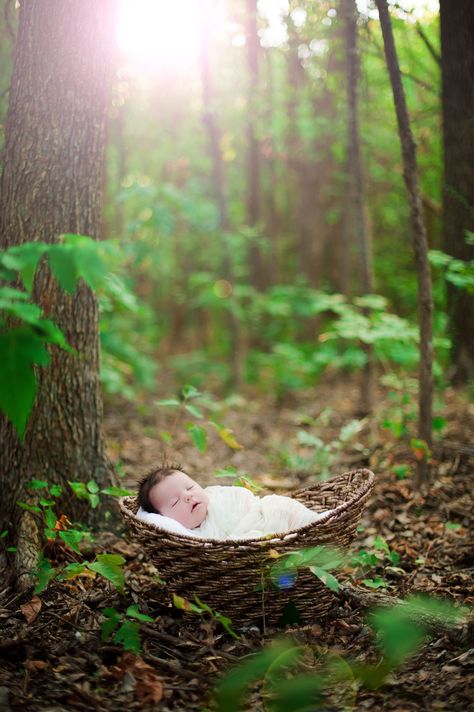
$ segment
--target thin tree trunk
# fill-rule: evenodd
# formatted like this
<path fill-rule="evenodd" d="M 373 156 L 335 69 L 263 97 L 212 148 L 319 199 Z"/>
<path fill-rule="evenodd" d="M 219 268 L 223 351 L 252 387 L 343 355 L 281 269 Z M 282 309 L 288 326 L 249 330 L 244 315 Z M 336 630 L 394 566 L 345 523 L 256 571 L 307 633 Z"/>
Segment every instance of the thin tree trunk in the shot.
<path fill-rule="evenodd" d="M 265 110 L 264 123 L 266 130 L 263 143 L 263 153 L 266 178 L 265 183 L 265 218 L 266 232 L 271 242 L 271 266 L 267 274 L 267 286 L 279 283 L 279 254 L 278 245 L 279 219 L 276 195 L 277 187 L 277 176 L 275 156 L 275 145 L 272 133 L 272 124 L 274 95 L 272 58 L 271 50 L 266 50 L 264 55 L 265 59 L 265 102 L 266 106 Z"/>
<path fill-rule="evenodd" d="M 260 184 L 261 172 L 261 165 L 260 142 L 257 135 L 258 131 L 258 108 L 260 104 L 259 55 L 260 47 L 257 26 L 257 0 L 247 0 L 246 7 L 246 40 L 248 72 L 247 121 L 247 217 L 248 225 L 258 231 L 260 230 L 261 210 L 261 188 Z M 266 285 L 265 267 L 261 249 L 258 243 L 259 237 L 255 236 L 252 241 L 250 252 L 250 273 L 253 286 L 260 291 L 264 289 Z"/>
<path fill-rule="evenodd" d="M 474 260 L 474 245 L 466 243 L 466 231 L 474 232 L 474 2 L 470 0 L 440 0 L 440 7 L 443 132 L 444 149 L 443 230 L 443 250 L 456 258 L 465 261 Z M 452 340 L 452 380 L 456 383 L 462 383 L 474 378 L 474 295 L 447 282 L 448 326 Z"/>
<path fill-rule="evenodd" d="M 366 198 L 359 121 L 359 87 L 360 65 L 357 38 L 357 21 L 358 13 L 355 0 L 343 0 L 342 9 L 346 26 L 346 71 L 348 122 L 348 160 L 350 172 L 349 207 L 349 222 L 352 226 L 351 235 L 355 240 L 359 256 L 360 283 L 362 294 L 369 294 L 374 292 L 374 280 L 372 262 L 372 251 L 366 213 Z M 361 411 L 367 415 L 373 410 L 375 369 L 373 348 L 367 343 L 364 347 L 367 360 L 362 372 L 360 395 L 361 399 Z"/>
<path fill-rule="evenodd" d="M 229 215 L 226 179 L 220 141 L 220 133 L 216 117 L 215 104 L 215 98 L 211 76 L 209 54 L 209 39 L 212 22 L 211 0 L 200 0 L 201 14 L 201 70 L 203 113 L 203 122 L 208 135 L 209 147 L 213 168 L 213 186 L 219 212 L 219 227 L 223 234 L 222 239 L 223 256 L 222 261 L 222 274 L 224 279 L 228 281 L 233 289 L 232 261 L 226 233 L 230 231 L 231 227 Z M 239 325 L 236 317 L 232 310 L 228 308 L 227 313 L 230 347 L 231 385 L 237 388 L 241 383 L 240 354 L 240 340 Z"/>
<path fill-rule="evenodd" d="M 0 246 L 4 248 L 29 241 L 55 242 L 60 234 L 71 232 L 98 237 L 101 211 L 106 120 L 113 39 L 115 0 L 80 0 L 29 0 L 21 3 L 19 25 L 5 134 L 4 165 L 0 186 Z M 36 404 L 30 419 L 24 441 L 20 442 L 8 420 L 0 417 L 0 488 L 1 492 L 0 529 L 8 529 L 17 548 L 13 566 L 20 585 L 28 582 L 35 563 L 42 535 L 34 518 L 16 505 L 17 501 L 29 501 L 27 483 L 34 477 L 63 485 L 65 494 L 61 503 L 70 519 L 84 517 L 84 502 L 72 497 L 67 480 L 88 482 L 91 478 L 103 486 L 109 479 L 101 429 L 102 407 L 99 379 L 98 307 L 96 297 L 82 281 L 73 296 L 63 293 L 43 263 L 35 281 L 34 298 L 48 316 L 58 324 L 77 353 L 73 355 L 54 347 L 50 367 L 40 369 Z"/>
<path fill-rule="evenodd" d="M 419 384 L 419 404 L 418 435 L 430 449 L 432 440 L 432 400 L 433 378 L 432 374 L 433 354 L 432 332 L 433 328 L 433 306 L 430 269 L 428 258 L 428 249 L 420 189 L 419 185 L 415 144 L 411 130 L 408 113 L 388 7 L 387 0 L 375 0 L 379 14 L 382 29 L 387 65 L 391 81 L 401 146 L 404 170 L 404 176 L 409 198 L 413 237 L 413 244 L 418 284 L 420 349 Z M 427 457 L 423 457 L 418 464 L 418 486 L 430 481 L 430 471 Z"/>

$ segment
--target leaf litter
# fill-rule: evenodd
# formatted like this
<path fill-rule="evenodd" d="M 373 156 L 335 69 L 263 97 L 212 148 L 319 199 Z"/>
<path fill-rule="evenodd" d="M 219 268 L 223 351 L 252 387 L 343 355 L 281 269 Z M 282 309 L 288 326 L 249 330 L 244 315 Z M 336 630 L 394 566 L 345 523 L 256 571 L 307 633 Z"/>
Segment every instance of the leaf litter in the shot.
<path fill-rule="evenodd" d="M 116 710 L 124 706 L 129 710 L 184 710 L 191 712 L 209 708 L 218 677 L 245 656 L 260 649 L 282 630 L 267 630 L 265 635 L 257 625 L 239 629 L 238 621 L 232 621 L 240 639 L 231 638 L 213 619 L 176 609 L 144 551 L 122 533 L 109 532 L 96 536 L 97 555 L 104 540 L 108 550 L 125 559 L 125 593 L 120 593 L 101 577 L 83 577 L 51 584 L 40 596 L 18 595 L 6 587 L 0 598 L 0 706 L 7 710 Z M 448 421 L 450 441 L 440 441 L 434 448 L 435 483 L 424 495 L 412 492 L 410 478 L 398 479 L 396 467 L 412 466 L 415 457 L 408 443 L 391 439 L 379 432 L 362 454 L 343 447 L 340 462 L 333 462 L 334 473 L 344 467 L 343 457 L 352 458 L 350 466 L 369 466 L 377 473 L 377 481 L 353 547 L 359 563 L 342 572 L 341 580 L 348 579 L 369 596 L 382 594 L 401 598 L 413 593 L 427 593 L 469 606 L 474 605 L 474 572 L 472 475 L 474 464 L 474 450 L 470 447 L 467 422 L 453 395 Z M 474 678 L 474 626 L 471 618 L 461 637 L 437 632 L 415 655 L 387 677 L 383 686 L 373 691 L 360 686 L 351 692 L 349 709 L 400 712 L 469 709 Z M 211 472 L 205 484 L 213 483 L 212 472 L 229 465 L 250 474 L 260 484 L 258 473 L 264 473 L 263 484 L 305 486 L 309 477 L 284 468 L 275 453 L 275 444 L 293 440 L 303 411 L 318 417 L 313 401 L 294 402 L 276 411 L 270 400 L 253 401 L 251 407 L 246 403 L 225 420 L 245 449 L 233 450 L 211 432 L 207 451 L 202 454 L 193 450 L 186 432 L 175 443 L 178 459 L 197 472 Z M 381 657 L 367 623 L 365 608 L 352 598 L 341 593 L 325 621 L 285 628 L 296 644 L 355 661 L 377 663 Z M 135 475 L 161 455 L 157 440 L 149 436 L 151 426 L 158 433 L 170 426 L 159 412 L 154 419 L 126 411 L 128 406 L 111 412 L 106 423 L 110 439 L 117 443 L 127 475 L 126 486 L 134 488 L 130 475 Z M 100 639 L 104 608 L 111 607 L 124 612 L 131 604 L 154 621 L 140 624 L 141 652 L 125 652 L 122 645 Z M 327 425 L 322 439 L 330 439 L 350 417 L 351 399 L 347 388 L 333 389 L 320 402 L 333 402 L 336 415 Z M 261 686 L 251 687 L 245 710 L 263 710 Z M 384 588 L 372 589 L 362 581 L 384 581 Z"/>

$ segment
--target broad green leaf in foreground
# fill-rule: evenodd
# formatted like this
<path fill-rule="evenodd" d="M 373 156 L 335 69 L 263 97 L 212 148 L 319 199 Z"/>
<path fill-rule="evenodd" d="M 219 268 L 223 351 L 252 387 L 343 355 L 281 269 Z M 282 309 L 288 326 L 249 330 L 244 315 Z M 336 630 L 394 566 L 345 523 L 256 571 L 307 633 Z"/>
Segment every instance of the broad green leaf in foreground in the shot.
<path fill-rule="evenodd" d="M 0 334 L 0 353 L 2 357 L 2 366 L 0 370 L 0 408 L 12 423 L 22 439 L 24 434 L 29 415 L 33 406 L 36 389 L 36 379 L 33 369 L 33 365 L 48 365 L 49 357 L 43 341 L 32 330 L 22 327 L 12 329 Z"/>

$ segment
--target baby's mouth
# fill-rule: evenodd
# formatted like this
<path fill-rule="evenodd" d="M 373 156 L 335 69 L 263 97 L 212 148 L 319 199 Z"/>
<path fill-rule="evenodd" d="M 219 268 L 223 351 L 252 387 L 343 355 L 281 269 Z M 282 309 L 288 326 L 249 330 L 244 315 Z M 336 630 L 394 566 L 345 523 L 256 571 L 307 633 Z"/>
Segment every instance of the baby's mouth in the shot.
<path fill-rule="evenodd" d="M 199 506 L 199 504 L 201 503 L 197 502 L 193 504 L 192 507 L 192 512 L 194 511 L 197 506 Z"/>

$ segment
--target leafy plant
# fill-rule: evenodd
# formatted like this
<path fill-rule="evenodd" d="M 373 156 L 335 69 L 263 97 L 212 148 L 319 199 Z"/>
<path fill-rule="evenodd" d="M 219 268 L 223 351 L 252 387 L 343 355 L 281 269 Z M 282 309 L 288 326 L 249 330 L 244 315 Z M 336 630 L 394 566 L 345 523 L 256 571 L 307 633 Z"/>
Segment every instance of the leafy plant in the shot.
<path fill-rule="evenodd" d="M 323 480 L 330 475 L 332 466 L 336 463 L 340 452 L 352 442 L 365 425 L 365 420 L 352 420 L 342 427 L 337 437 L 330 442 L 326 443 L 316 434 L 306 430 L 298 430 L 296 437 L 299 448 L 295 453 L 284 449 L 280 450 L 279 455 L 285 467 L 295 471 L 302 471 L 319 475 Z M 357 443 L 352 446 L 363 452 L 363 446 Z M 321 420 L 317 419 L 312 422 L 313 427 L 319 425 Z M 322 418 L 327 416 L 323 411 Z"/>
<path fill-rule="evenodd" d="M 108 243 L 98 242 L 87 236 L 68 234 L 60 236 L 60 242 L 53 244 L 30 242 L 8 248 L 0 252 L 0 278 L 2 282 L 0 289 L 0 358 L 3 366 L 0 372 L 0 409 L 12 423 L 22 439 L 24 435 L 29 415 L 33 406 L 36 392 L 36 366 L 46 367 L 51 360 L 47 346 L 55 345 L 73 353 L 62 332 L 54 322 L 44 316 L 41 308 L 33 302 L 32 293 L 35 274 L 40 260 L 47 259 L 52 273 L 63 290 L 72 295 L 80 278 L 94 290 L 100 285 L 108 270 L 106 257 L 114 248 Z"/>
<path fill-rule="evenodd" d="M 387 588 L 387 582 L 380 576 L 370 578 L 366 575 L 375 569 L 384 570 L 386 566 L 396 567 L 400 561 L 400 555 L 395 551 L 391 549 L 385 539 L 381 536 L 377 536 L 374 541 L 372 550 L 368 551 L 363 549 L 359 551 L 351 558 L 350 565 L 355 568 L 354 578 L 361 579 L 363 584 L 370 588 Z"/>
<path fill-rule="evenodd" d="M 101 635 L 102 641 L 108 641 L 113 634 L 113 641 L 122 645 L 125 651 L 131 651 L 138 655 L 140 654 L 141 650 L 140 623 L 153 622 L 153 618 L 140 612 L 137 605 L 130 605 L 124 613 L 120 613 L 115 607 L 108 607 L 103 609 L 102 612 L 105 618 L 101 627 Z"/>
<path fill-rule="evenodd" d="M 214 419 L 204 420 L 204 409 L 209 410 L 211 405 L 209 395 L 202 393 L 192 385 L 187 384 L 182 389 L 178 397 L 156 401 L 156 405 L 175 410 L 176 414 L 171 430 L 161 435 L 165 442 L 172 442 L 177 427 L 180 421 L 185 414 L 189 415 L 194 419 L 185 423 L 186 430 L 189 434 L 196 449 L 202 453 L 206 451 L 207 445 L 207 431 L 203 424 L 211 426 L 216 430 L 220 438 L 233 450 L 238 450 L 242 448 L 232 430 L 224 426 Z"/>
<path fill-rule="evenodd" d="M 339 591 L 339 584 L 336 578 L 329 572 L 340 567 L 347 561 L 347 556 L 339 550 L 326 546 L 319 546 L 298 550 L 281 556 L 276 552 L 270 550 L 270 557 L 278 559 L 270 566 L 270 581 L 279 588 L 291 588 L 294 584 L 300 568 L 307 568 L 323 583 L 334 592 Z"/>
<path fill-rule="evenodd" d="M 466 616 L 467 610 L 456 608 L 448 602 L 426 597 L 413 597 L 395 606 L 373 611 L 369 617 L 369 622 L 375 633 L 383 658 L 374 665 L 343 659 L 340 655 L 330 650 L 323 653 L 316 647 L 298 645 L 290 639 L 274 641 L 259 652 L 246 658 L 223 676 L 216 686 L 214 697 L 217 712 L 239 712 L 246 709 L 245 696 L 250 686 L 259 681 L 261 697 L 268 712 L 293 712 L 304 709 L 328 709 L 328 700 L 340 696 L 338 708 L 345 709 L 352 706 L 358 685 L 362 684 L 373 690 L 382 685 L 388 674 L 397 668 L 429 638 L 430 623 L 437 621 L 445 625 L 456 624 Z"/>
<path fill-rule="evenodd" d="M 175 607 L 186 612 L 194 613 L 202 617 L 203 615 L 207 614 L 223 627 L 232 637 L 238 639 L 239 637 L 232 628 L 232 620 L 219 612 L 216 611 L 202 601 L 196 596 L 194 596 L 194 602 L 191 601 L 174 593 L 173 596 L 173 603 Z"/>

